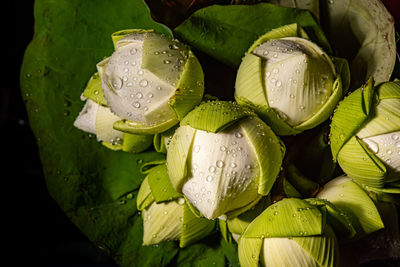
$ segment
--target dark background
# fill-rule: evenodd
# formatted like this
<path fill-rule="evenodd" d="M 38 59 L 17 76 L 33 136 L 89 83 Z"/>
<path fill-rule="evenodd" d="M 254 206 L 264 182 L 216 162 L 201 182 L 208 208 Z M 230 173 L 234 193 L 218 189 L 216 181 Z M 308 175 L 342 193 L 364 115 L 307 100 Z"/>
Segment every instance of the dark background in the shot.
<path fill-rule="evenodd" d="M 19 74 L 24 52 L 33 36 L 33 0 L 25 0 L 20 3 L 6 4 L 2 17 L 2 32 L 3 54 L 2 58 L 3 72 L 1 83 L 0 125 L 3 155 L 1 160 L 3 169 L 1 177 L 2 206 L 1 220 L 6 222 L 3 228 L 3 235 L 7 238 L 1 238 L 5 245 L 6 249 L 3 253 L 3 263 L 8 262 L 8 266 L 20 266 L 36 264 L 40 266 L 117 266 L 112 260 L 99 249 L 92 244 L 68 219 L 47 192 L 36 141 L 30 128 L 24 104 L 22 100 L 19 85 Z M 399 19 L 400 8 L 394 8 L 394 15 Z M 381 262 L 371 266 L 394 266 L 390 264 L 386 265 Z M 389 3 L 394 1 L 384 1 Z"/>

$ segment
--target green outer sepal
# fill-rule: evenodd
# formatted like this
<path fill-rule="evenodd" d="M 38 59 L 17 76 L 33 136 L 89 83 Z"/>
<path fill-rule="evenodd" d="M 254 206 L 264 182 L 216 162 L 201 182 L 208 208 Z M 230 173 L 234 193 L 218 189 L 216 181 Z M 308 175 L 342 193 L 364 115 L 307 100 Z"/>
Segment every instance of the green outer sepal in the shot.
<path fill-rule="evenodd" d="M 107 107 L 107 102 L 105 98 L 104 97 L 103 91 L 101 85 L 101 80 L 100 76 L 98 72 L 97 72 L 92 75 L 87 84 L 86 88 L 84 89 L 83 96 L 88 98 L 100 105 Z"/>
<path fill-rule="evenodd" d="M 255 116 L 254 112 L 246 107 L 240 107 L 237 103 L 229 101 L 210 101 L 201 104 L 187 114 L 181 122 L 180 126 L 190 126 L 196 129 L 205 131 L 210 132 L 216 133 L 232 125 L 238 121 L 246 117 Z"/>
<path fill-rule="evenodd" d="M 148 181 L 154 200 L 158 203 L 167 201 L 171 201 L 178 198 L 183 197 L 180 193 L 176 192 L 172 186 L 168 176 L 167 169 L 165 164 L 161 164 L 151 169 L 147 176 Z"/>
<path fill-rule="evenodd" d="M 179 246 L 182 248 L 187 246 L 207 236 L 213 232 L 216 228 L 217 222 L 216 220 L 209 220 L 203 217 L 199 217 L 192 213 L 192 211 L 188 205 L 187 199 L 184 207 L 183 220 L 182 225 L 181 236 Z"/>
<path fill-rule="evenodd" d="M 148 182 L 148 178 L 146 176 L 144 180 L 143 180 L 139 189 L 136 201 L 137 205 L 137 209 L 140 211 L 144 210 L 146 208 L 150 205 L 155 201 L 154 198 L 151 193 L 151 189 Z"/>
<path fill-rule="evenodd" d="M 192 144 L 196 131 L 197 130 L 189 126 L 180 126 L 175 132 L 171 142 L 169 150 L 167 154 L 167 164 L 168 174 L 171 182 L 176 191 L 180 193 L 182 192 L 182 186 L 186 180 L 188 166 L 187 165 L 188 157 L 191 150 Z"/>
<path fill-rule="evenodd" d="M 298 236 L 302 237 L 322 234 L 325 226 L 323 217 L 321 212 L 315 207 L 303 200 L 294 198 L 286 198 L 270 206 L 251 223 L 249 225 L 243 235 L 247 238 L 276 237 L 293 237 Z"/>
<path fill-rule="evenodd" d="M 135 29 L 124 29 L 126 30 L 122 30 L 112 33 L 111 38 L 114 46 L 114 50 L 118 49 L 117 48 L 117 42 L 126 37 L 134 33 L 150 33 L 155 31 L 153 30 Z"/>
<path fill-rule="evenodd" d="M 170 141 L 174 133 L 178 126 L 175 126 L 171 128 L 164 132 L 158 133 L 154 135 L 153 143 L 154 147 L 157 152 L 166 154 L 167 152 L 167 146 L 170 145 L 165 143 L 165 138 L 168 138 L 170 143 Z"/>
<path fill-rule="evenodd" d="M 126 152 L 135 153 L 139 153 L 144 151 L 148 149 L 152 144 L 153 140 L 153 136 L 151 135 L 140 135 L 124 133 L 122 148 L 123 151 Z"/>
<path fill-rule="evenodd" d="M 232 239 L 233 239 L 232 235 L 228 229 L 227 221 L 225 220 L 218 220 L 218 228 L 224 240 L 228 243 L 232 243 Z"/>
<path fill-rule="evenodd" d="M 373 103 L 374 87 L 374 82 L 371 77 L 362 87 L 356 90 L 340 102 L 333 114 L 331 126 L 331 136 L 330 138 L 332 155 L 335 162 L 337 161 L 338 154 L 340 150 L 344 145 L 362 126 L 368 118 Z"/>
<path fill-rule="evenodd" d="M 362 185 L 366 185 L 377 188 L 384 188 L 384 182 L 387 172 L 386 168 L 379 158 L 368 149 L 364 142 L 360 140 L 355 136 L 352 136 L 347 142 L 341 149 L 337 157 L 337 161 L 343 170 L 348 176 L 353 178 L 358 183 Z M 357 168 L 353 167 L 357 165 Z"/>
<path fill-rule="evenodd" d="M 241 122 L 241 126 L 251 146 L 255 153 L 260 169 L 258 184 L 258 193 L 261 195 L 267 195 L 270 191 L 279 173 L 286 150 L 284 143 L 280 140 L 270 128 L 269 126 L 264 123 L 257 117 L 253 117 L 250 119 L 243 119 Z M 250 120 L 258 120 L 257 127 L 254 127 Z M 264 149 L 268 149 L 268 153 L 264 153 Z"/>
<path fill-rule="evenodd" d="M 159 124 L 155 125 L 147 125 L 140 123 L 124 119 L 116 122 L 114 123 L 113 128 L 120 131 L 133 134 L 146 134 L 150 135 L 166 131 L 167 130 L 180 122 L 175 118 L 169 120 Z"/>
<path fill-rule="evenodd" d="M 193 53 L 189 50 L 188 54 L 188 58 L 185 63 L 184 68 L 179 80 L 174 96 L 171 97 L 168 103 L 175 112 L 178 120 L 182 120 L 185 115 L 196 106 L 200 103 L 203 97 L 204 91 L 204 74 L 200 63 Z"/>
<path fill-rule="evenodd" d="M 323 209 L 325 210 L 323 211 L 326 215 L 326 222 L 333 227 L 339 239 L 343 240 L 343 243 L 353 239 L 356 234 L 361 231 L 360 226 L 358 223 L 356 218 L 351 214 L 340 209 L 330 202 L 328 200 L 316 198 L 310 198 L 305 200 L 307 202 L 318 207 L 320 210 Z"/>

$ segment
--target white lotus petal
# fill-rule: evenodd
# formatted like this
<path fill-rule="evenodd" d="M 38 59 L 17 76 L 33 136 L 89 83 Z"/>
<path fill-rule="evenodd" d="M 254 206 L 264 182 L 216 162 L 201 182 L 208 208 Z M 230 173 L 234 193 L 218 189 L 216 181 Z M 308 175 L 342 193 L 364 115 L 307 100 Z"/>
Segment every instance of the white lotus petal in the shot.
<path fill-rule="evenodd" d="M 319 266 L 311 256 L 296 242 L 288 238 L 265 238 L 263 244 L 262 251 L 260 254 L 260 261 L 263 266 L 275 266 L 296 267 L 300 266 L 315 267 Z"/>
<path fill-rule="evenodd" d="M 328 99 L 332 92 L 332 87 L 335 75 L 335 70 L 331 61 L 323 50 L 311 42 L 305 39 L 294 37 L 289 37 L 276 40 L 271 40 L 264 43 L 255 49 L 253 53 L 265 59 L 264 79 L 265 88 L 269 106 L 279 111 L 285 118 L 290 125 L 294 126 L 302 123 L 315 114 Z"/>
<path fill-rule="evenodd" d="M 367 144 L 367 146 L 388 168 L 388 172 L 385 181 L 398 180 L 400 176 L 400 131 L 375 136 L 363 138 L 362 141 Z"/>
<path fill-rule="evenodd" d="M 210 219 L 214 219 L 227 212 L 235 209 L 243 207 L 255 200 L 258 196 L 258 187 L 257 183 L 259 174 L 259 167 L 254 152 L 247 142 L 246 137 L 239 124 L 217 134 L 199 130 L 197 130 L 193 143 L 191 154 L 189 158 L 189 166 L 187 182 L 183 186 L 182 191 L 192 204 L 206 217 Z"/>
<path fill-rule="evenodd" d="M 74 122 L 74 126 L 84 131 L 89 133 L 96 134 L 96 119 L 97 111 L 99 107 L 99 105 L 93 101 L 89 99 L 87 99 L 85 104 L 83 108 Z"/>
<path fill-rule="evenodd" d="M 113 128 L 113 124 L 117 121 L 121 120 L 121 118 L 112 113 L 108 107 L 104 107 L 99 105 L 96 116 L 96 134 L 97 140 L 107 142 L 115 145 L 118 144 L 122 144 L 124 133 L 120 131 L 118 131 Z"/>
<path fill-rule="evenodd" d="M 118 42 L 117 49 L 110 58 L 104 72 L 98 70 L 102 75 L 102 85 L 105 97 L 112 111 L 120 117 L 149 125 L 160 123 L 175 117 L 174 111 L 168 107 L 168 101 L 175 91 L 175 88 L 159 78 L 149 71 L 141 68 L 142 64 L 142 51 L 143 39 L 128 36 Z"/>

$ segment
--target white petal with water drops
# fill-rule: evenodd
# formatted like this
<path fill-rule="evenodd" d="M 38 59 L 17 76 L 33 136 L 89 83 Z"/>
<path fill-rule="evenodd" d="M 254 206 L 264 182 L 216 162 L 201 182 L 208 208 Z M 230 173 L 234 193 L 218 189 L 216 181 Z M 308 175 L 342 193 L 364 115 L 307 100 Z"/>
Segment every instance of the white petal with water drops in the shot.
<path fill-rule="evenodd" d="M 396 131 L 391 133 L 375 136 L 363 138 L 362 140 L 367 146 L 388 168 L 388 172 L 386 181 L 398 180 L 400 176 L 400 142 L 399 138 L 400 134 L 400 131 Z"/>
<path fill-rule="evenodd" d="M 170 98 L 174 94 L 175 90 L 173 86 L 162 80 L 149 71 L 141 68 L 142 62 L 142 47 L 146 34 L 141 34 L 135 33 L 120 40 L 117 44 L 117 49 L 109 59 L 107 65 L 98 73 L 102 74 L 102 84 L 104 95 L 111 110 L 119 117 L 148 125 L 152 125 L 164 122 L 176 117 L 174 111 L 169 107 L 168 102 Z M 132 96 L 136 96 L 133 102 Z M 101 68 L 101 63 L 97 68 Z"/>
<path fill-rule="evenodd" d="M 257 181 L 259 174 L 259 167 L 254 152 L 247 142 L 248 142 L 239 124 L 218 133 L 212 133 L 200 130 L 197 130 L 189 159 L 189 166 L 187 182 L 183 186 L 182 191 L 192 204 L 206 217 L 210 219 L 214 219 L 232 210 L 243 207 L 255 200 L 258 196 L 258 186 Z"/>

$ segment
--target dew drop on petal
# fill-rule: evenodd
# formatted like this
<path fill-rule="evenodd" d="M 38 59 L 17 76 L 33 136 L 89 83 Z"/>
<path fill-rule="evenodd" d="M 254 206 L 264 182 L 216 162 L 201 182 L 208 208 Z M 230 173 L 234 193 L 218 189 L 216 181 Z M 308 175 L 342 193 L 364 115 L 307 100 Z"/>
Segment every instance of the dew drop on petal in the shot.
<path fill-rule="evenodd" d="M 142 79 L 139 83 L 140 86 L 145 87 L 148 85 L 148 81 L 146 79 Z"/>

